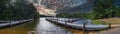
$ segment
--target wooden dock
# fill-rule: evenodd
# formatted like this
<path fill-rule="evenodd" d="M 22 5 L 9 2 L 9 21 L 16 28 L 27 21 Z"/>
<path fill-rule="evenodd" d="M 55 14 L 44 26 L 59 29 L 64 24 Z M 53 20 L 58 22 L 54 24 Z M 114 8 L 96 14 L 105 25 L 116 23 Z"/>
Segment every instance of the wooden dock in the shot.
<path fill-rule="evenodd" d="M 24 20 L 16 21 L 11 21 L 6 23 L 2 23 L 1 22 L 0 27 L 5 27 L 14 25 L 26 22 L 33 20 L 34 19 L 28 19 Z"/>
<path fill-rule="evenodd" d="M 74 28 L 78 29 L 89 30 L 101 30 L 111 28 L 115 27 L 119 27 L 119 25 L 111 25 L 111 23 L 108 25 L 95 25 L 93 24 L 89 25 L 84 23 L 82 24 L 77 24 L 65 22 L 63 20 L 65 19 L 62 20 L 58 18 L 49 18 L 51 19 L 47 18 L 46 20 L 56 23 L 58 23 L 65 26 Z"/>

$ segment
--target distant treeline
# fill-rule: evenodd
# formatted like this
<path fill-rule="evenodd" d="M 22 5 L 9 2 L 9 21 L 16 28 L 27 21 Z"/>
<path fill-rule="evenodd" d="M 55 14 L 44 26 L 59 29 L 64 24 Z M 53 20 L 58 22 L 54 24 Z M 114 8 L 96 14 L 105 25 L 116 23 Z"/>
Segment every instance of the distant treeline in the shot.
<path fill-rule="evenodd" d="M 49 16 L 42 15 L 38 15 L 41 17 L 47 17 Z"/>
<path fill-rule="evenodd" d="M 24 0 L 15 0 L 15 2 L 12 1 L 14 0 L 0 0 L 0 20 L 19 20 L 32 18 L 36 18 L 40 15 L 39 14 L 34 7 L 33 4 L 28 2 Z"/>
<path fill-rule="evenodd" d="M 91 13 L 78 13 L 74 14 L 66 13 L 58 14 L 57 17 L 70 17 L 79 18 L 83 18 L 96 19 L 106 18 L 115 17 L 120 17 L 120 6 L 116 6 L 114 3 L 114 0 L 95 0 L 94 3 L 93 12 Z"/>

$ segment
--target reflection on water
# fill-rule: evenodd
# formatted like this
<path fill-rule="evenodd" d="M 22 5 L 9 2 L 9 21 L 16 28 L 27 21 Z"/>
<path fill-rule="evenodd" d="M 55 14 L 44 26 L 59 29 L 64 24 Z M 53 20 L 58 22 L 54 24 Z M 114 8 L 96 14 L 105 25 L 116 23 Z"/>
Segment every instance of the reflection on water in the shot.
<path fill-rule="evenodd" d="M 62 34 L 65 34 L 66 31 L 60 27 L 58 27 L 52 23 L 49 22 L 44 19 L 46 18 L 40 18 L 40 23 L 38 24 L 36 29 L 37 33 L 35 34 L 60 34 L 58 33 Z"/>
<path fill-rule="evenodd" d="M 35 31 L 36 34 L 83 34 L 83 31 L 82 30 L 78 30 L 69 28 L 65 28 L 64 26 L 56 25 L 55 24 L 45 20 L 45 18 L 40 18 L 39 21 L 37 20 L 27 23 L 15 26 L 9 28 L 1 29 L 0 30 L 0 34 L 28 34 L 29 31 Z M 87 34 L 97 34 L 99 32 L 87 32 Z"/>
<path fill-rule="evenodd" d="M 83 31 L 81 30 L 73 29 L 69 28 L 65 28 L 64 26 L 55 25 L 55 24 L 45 20 L 45 18 L 40 18 L 40 20 L 38 24 L 37 25 L 36 30 L 36 34 L 83 34 Z M 88 34 L 97 34 L 99 32 L 85 32 Z"/>

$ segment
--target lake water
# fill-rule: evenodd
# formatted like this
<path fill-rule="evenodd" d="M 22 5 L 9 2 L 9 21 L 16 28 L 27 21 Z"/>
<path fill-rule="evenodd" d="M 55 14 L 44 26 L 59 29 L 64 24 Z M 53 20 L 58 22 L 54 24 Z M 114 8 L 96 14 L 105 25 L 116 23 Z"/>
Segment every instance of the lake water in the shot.
<path fill-rule="evenodd" d="M 0 34 L 28 34 L 28 32 L 33 31 L 35 31 L 35 34 L 84 34 L 84 32 L 81 30 L 74 29 L 70 28 L 67 28 L 63 26 L 57 25 L 48 21 L 45 20 L 45 18 L 38 18 L 40 19 L 36 20 L 26 23 L 15 26 L 2 29 L 0 29 Z M 88 31 L 90 32 L 85 32 L 85 33 L 90 34 L 96 34 L 100 32 L 98 31 Z"/>

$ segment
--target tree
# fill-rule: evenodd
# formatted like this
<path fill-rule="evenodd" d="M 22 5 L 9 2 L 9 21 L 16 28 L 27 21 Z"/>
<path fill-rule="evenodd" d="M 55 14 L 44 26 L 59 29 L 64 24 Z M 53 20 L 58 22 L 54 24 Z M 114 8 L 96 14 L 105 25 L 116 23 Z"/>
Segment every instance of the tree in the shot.
<path fill-rule="evenodd" d="M 116 10 L 115 12 L 115 10 L 116 8 L 114 4 L 113 5 L 113 0 L 95 0 L 95 4 L 94 2 L 95 6 L 93 10 L 93 14 L 96 20 L 96 18 L 103 18 L 114 17 L 115 15 Z"/>
<path fill-rule="evenodd" d="M 13 0 L 10 1 L 6 0 L 7 1 L 3 0 L 4 2 L 0 2 L 0 20 L 20 20 L 24 19 L 35 18 L 39 16 L 38 14 L 39 14 L 34 7 L 32 3 L 30 3 L 25 0 L 16 0 L 16 2 L 9 3 Z M 1 0 L 1 1 L 2 1 L 2 0 Z"/>

